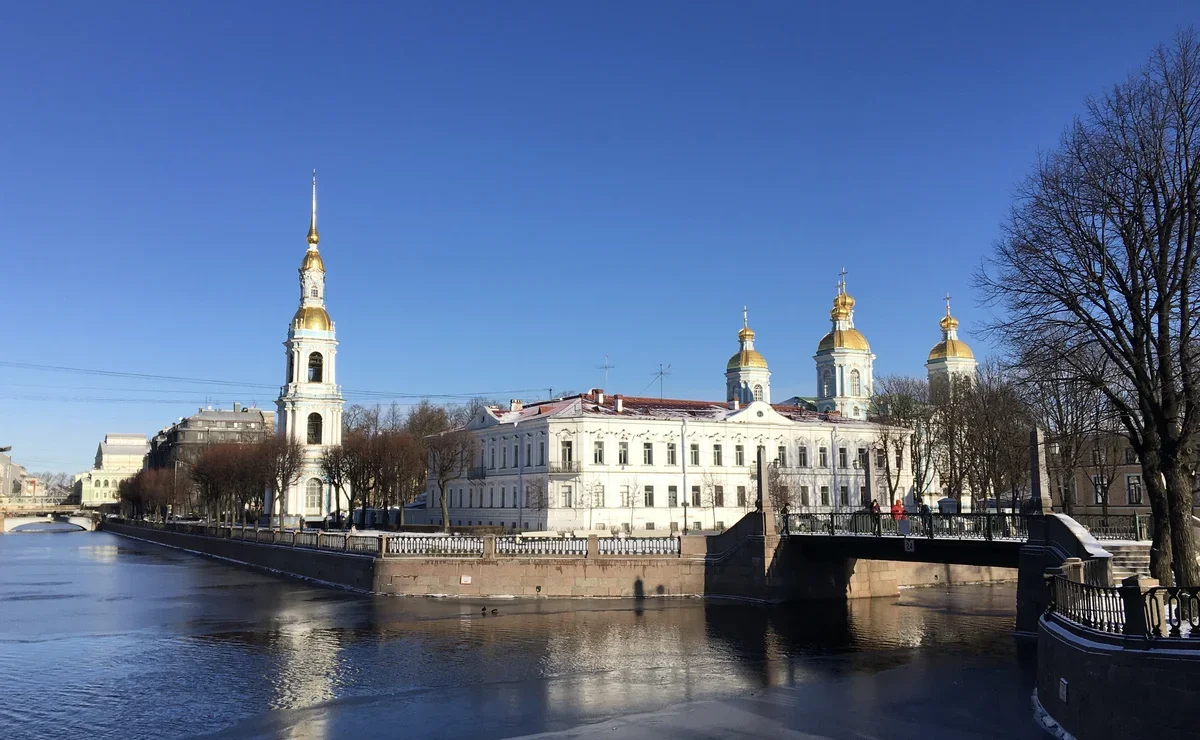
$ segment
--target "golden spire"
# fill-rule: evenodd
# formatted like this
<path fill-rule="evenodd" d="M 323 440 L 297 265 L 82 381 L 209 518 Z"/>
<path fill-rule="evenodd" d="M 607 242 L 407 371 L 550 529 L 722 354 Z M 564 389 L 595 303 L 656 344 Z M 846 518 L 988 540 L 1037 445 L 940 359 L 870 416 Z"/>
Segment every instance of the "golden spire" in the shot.
<path fill-rule="evenodd" d="M 739 341 L 743 342 L 748 339 L 752 341 L 756 333 L 748 327 L 748 312 L 747 307 L 743 306 L 743 328 L 738 335 Z"/>
<path fill-rule="evenodd" d="M 950 304 L 951 300 L 951 296 L 948 292 L 945 297 L 946 311 L 946 315 L 940 322 L 940 326 L 943 331 L 947 331 L 957 329 L 959 322 L 951 314 L 951 309 Z"/>
<path fill-rule="evenodd" d="M 835 321 L 849 318 L 850 312 L 853 308 L 855 304 L 854 300 L 846 291 L 846 276 L 847 272 L 843 266 L 840 275 L 840 279 L 837 285 L 837 294 L 833 302 L 833 307 L 831 311 L 831 319 Z"/>
<path fill-rule="evenodd" d="M 308 243 L 315 248 L 319 242 L 319 236 L 317 228 L 317 207 L 316 184 L 316 171 L 314 168 L 312 182 L 312 204 L 310 226 L 307 237 Z"/>

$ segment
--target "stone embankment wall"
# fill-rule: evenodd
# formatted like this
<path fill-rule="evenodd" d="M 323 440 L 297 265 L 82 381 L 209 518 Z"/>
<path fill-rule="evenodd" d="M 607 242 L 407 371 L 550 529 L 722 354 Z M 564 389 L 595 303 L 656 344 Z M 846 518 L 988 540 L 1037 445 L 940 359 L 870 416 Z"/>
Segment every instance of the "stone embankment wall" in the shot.
<path fill-rule="evenodd" d="M 374 589 L 375 560 L 372 556 L 246 542 L 105 522 L 102 529 L 116 534 L 182 549 L 288 575 L 311 579 L 356 590 L 368 591 Z"/>
<path fill-rule="evenodd" d="M 683 537 L 677 554 L 633 556 L 600 554 L 595 538 L 589 538 L 587 554 L 573 557 L 496 555 L 494 538 L 486 538 L 482 556 L 396 556 L 380 558 L 277 544 L 259 543 L 109 523 L 105 528 L 116 533 L 292 575 L 310 578 L 354 589 L 400 595 L 593 597 L 716 596 L 775 601 L 895 596 L 901 588 L 1016 580 L 1015 570 L 971 566 L 863 560 L 808 561 L 802 558 L 775 534 L 762 535 L 762 516 L 751 515 L 720 535 Z"/>

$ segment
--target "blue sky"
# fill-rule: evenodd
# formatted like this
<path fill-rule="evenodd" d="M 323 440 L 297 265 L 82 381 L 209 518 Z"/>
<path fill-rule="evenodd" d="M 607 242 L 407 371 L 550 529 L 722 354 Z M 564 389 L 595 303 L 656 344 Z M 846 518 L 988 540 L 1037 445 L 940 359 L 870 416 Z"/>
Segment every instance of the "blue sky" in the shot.
<path fill-rule="evenodd" d="M 812 3 L 230 3 L 204 3 L 8 3 L 0 12 L 0 220 L 3 224 L 3 362 L 222 380 L 250 384 L 242 388 L 0 366 L 0 442 L 32 469 L 84 470 L 105 431 L 151 433 L 205 402 L 272 405 L 285 370 L 282 343 L 297 300 L 296 270 L 305 247 L 310 169 L 318 168 L 329 309 L 339 331 L 339 378 L 347 390 L 524 397 L 603 385 L 603 355 L 610 357 L 609 392 L 647 393 L 658 363 L 671 363 L 667 395 L 719 399 L 744 304 L 772 370 L 775 399 L 815 391 L 812 353 L 825 330 L 838 271 L 845 265 L 859 326 L 877 354 L 876 373 L 922 374 L 947 290 L 977 355 L 991 351 L 973 331 L 987 316 L 970 294 L 970 276 L 995 239 L 1017 183 L 1091 95 L 1122 79 L 1198 13 L 1189 3 L 846 3 L 835 9 Z"/>

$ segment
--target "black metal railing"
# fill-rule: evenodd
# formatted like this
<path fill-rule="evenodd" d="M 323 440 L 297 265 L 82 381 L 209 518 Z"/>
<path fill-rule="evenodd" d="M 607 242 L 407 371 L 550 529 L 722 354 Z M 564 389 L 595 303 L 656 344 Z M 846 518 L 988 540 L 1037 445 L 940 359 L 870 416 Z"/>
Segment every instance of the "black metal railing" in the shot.
<path fill-rule="evenodd" d="M 1096 540 L 1130 540 L 1143 541 L 1151 539 L 1153 532 L 1153 520 L 1149 514 L 1137 514 L 1083 515 L 1072 515 L 1073 519 L 1089 531 Z"/>
<path fill-rule="evenodd" d="M 1145 605 L 1147 626 L 1151 637 L 1184 638 L 1200 643 L 1200 589 L 1193 587 L 1156 587 L 1147 590 L 1143 595 Z"/>
<path fill-rule="evenodd" d="M 484 466 L 474 466 L 467 469 L 466 473 L 466 477 L 471 480 L 481 480 L 487 478 L 487 468 Z"/>
<path fill-rule="evenodd" d="M 549 464 L 549 473 L 579 473 L 581 468 L 579 461 L 551 461 Z"/>
<path fill-rule="evenodd" d="M 830 513 L 794 513 L 786 516 L 786 524 L 781 523 L 784 534 L 813 535 L 901 537 L 918 537 L 944 539 L 1023 541 L 1028 539 L 1027 517 L 1019 514 L 931 514 L 910 513 L 895 515 L 890 513 L 852 512 L 834 512 Z"/>
<path fill-rule="evenodd" d="M 1094 630 L 1111 634 L 1122 635 L 1126 633 L 1126 604 L 1118 588 L 1080 583 L 1061 576 L 1054 576 L 1050 581 L 1050 599 L 1049 612 L 1075 624 Z"/>

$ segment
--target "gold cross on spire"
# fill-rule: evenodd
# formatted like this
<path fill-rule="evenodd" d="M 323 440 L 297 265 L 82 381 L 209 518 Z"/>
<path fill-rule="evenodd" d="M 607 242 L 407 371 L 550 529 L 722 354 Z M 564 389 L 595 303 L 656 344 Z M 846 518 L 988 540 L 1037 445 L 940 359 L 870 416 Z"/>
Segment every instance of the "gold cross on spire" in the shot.
<path fill-rule="evenodd" d="M 844 294 L 846 291 L 846 280 L 847 270 L 843 267 L 840 273 L 839 294 Z"/>
<path fill-rule="evenodd" d="M 745 305 L 743 308 L 743 327 L 748 329 L 748 315 L 747 308 Z"/>
<path fill-rule="evenodd" d="M 312 179 L 312 203 L 310 224 L 310 228 L 307 236 L 307 240 L 310 245 L 314 247 L 319 243 L 319 236 L 317 228 L 317 206 L 316 183 L 316 171 L 314 168 Z"/>
<path fill-rule="evenodd" d="M 951 313 L 951 296 L 949 292 L 947 292 L 944 299 L 946 307 L 946 314 L 948 317 Z"/>

